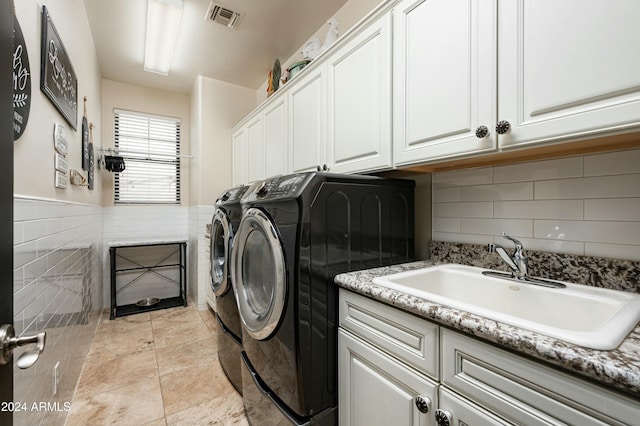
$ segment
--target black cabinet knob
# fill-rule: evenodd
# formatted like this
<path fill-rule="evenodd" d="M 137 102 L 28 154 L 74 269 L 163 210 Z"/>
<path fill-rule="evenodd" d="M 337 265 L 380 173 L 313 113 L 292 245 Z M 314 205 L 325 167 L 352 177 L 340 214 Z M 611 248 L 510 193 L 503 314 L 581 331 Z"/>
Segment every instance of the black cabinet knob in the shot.
<path fill-rule="evenodd" d="M 501 135 L 506 133 L 510 130 L 510 126 L 511 127 L 509 122 L 505 120 L 502 120 L 497 123 L 496 128 L 496 132 Z"/>

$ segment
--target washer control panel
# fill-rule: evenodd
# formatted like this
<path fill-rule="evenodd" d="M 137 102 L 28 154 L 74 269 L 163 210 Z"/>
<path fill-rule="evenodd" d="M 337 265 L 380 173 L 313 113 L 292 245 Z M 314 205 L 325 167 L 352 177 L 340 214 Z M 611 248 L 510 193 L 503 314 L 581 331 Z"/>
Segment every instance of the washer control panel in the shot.
<path fill-rule="evenodd" d="M 309 180 L 313 177 L 314 173 L 305 173 L 269 178 L 259 183 L 246 192 L 242 200 L 243 203 L 256 201 L 281 199 L 290 198 L 296 198 L 306 186 Z"/>
<path fill-rule="evenodd" d="M 241 185 L 227 190 L 221 194 L 215 203 L 216 206 L 227 204 L 238 202 L 249 189 L 250 187 L 245 185 Z"/>

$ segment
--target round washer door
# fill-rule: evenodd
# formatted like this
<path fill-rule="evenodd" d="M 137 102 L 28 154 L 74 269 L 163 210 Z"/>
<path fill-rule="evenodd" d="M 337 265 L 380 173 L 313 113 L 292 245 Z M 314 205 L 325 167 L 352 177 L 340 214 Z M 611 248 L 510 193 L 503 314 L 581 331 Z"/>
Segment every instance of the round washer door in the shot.
<path fill-rule="evenodd" d="M 258 340 L 269 338 L 280 322 L 285 307 L 286 287 L 286 276 L 284 255 L 281 243 L 276 230 L 270 219 L 260 209 L 250 208 L 245 214 L 240 224 L 234 240 L 232 254 L 232 281 L 242 322 L 250 336 Z"/>
<path fill-rule="evenodd" d="M 229 288 L 229 254 L 230 243 L 230 226 L 226 215 L 224 211 L 217 209 L 212 219 L 211 229 L 210 254 L 211 258 L 210 267 L 211 286 L 215 295 L 220 296 L 224 294 Z"/>

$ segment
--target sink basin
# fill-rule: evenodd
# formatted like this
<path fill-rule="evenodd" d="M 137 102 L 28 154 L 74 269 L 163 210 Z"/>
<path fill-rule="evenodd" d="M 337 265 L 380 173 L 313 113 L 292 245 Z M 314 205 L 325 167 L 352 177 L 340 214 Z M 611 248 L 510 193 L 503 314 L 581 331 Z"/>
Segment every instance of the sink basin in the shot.
<path fill-rule="evenodd" d="M 570 283 L 565 283 L 567 288 L 551 288 L 511 281 L 481 274 L 485 269 L 454 264 L 446 264 L 375 278 L 375 284 L 402 292 L 440 304 L 589 348 L 601 350 L 615 349 L 640 320 L 640 295 Z"/>

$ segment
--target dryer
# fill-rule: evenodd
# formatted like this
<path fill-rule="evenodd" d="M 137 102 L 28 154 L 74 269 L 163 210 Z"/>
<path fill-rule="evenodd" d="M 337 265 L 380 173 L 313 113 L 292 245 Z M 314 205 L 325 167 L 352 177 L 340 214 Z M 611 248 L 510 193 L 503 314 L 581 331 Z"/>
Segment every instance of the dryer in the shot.
<path fill-rule="evenodd" d="M 413 260 L 413 236 L 414 182 L 355 175 L 341 175 L 314 172 L 267 179 L 242 198 L 243 217 L 234 240 L 231 263 L 232 280 L 243 326 L 242 380 L 245 411 L 251 424 L 304 424 L 337 425 L 337 324 L 338 318 L 337 287 L 332 280 L 337 273 L 405 262 Z"/>
<path fill-rule="evenodd" d="M 215 297 L 215 308 L 218 325 L 217 330 L 217 343 L 218 357 L 223 370 L 234 387 L 241 393 L 242 389 L 240 364 L 242 347 L 242 328 L 232 284 L 229 269 L 233 238 L 241 220 L 242 212 L 240 202 L 241 198 L 247 190 L 248 186 L 239 186 L 224 191 L 216 201 L 216 209 L 211 221 L 210 273 L 211 283 L 210 287 Z"/>

